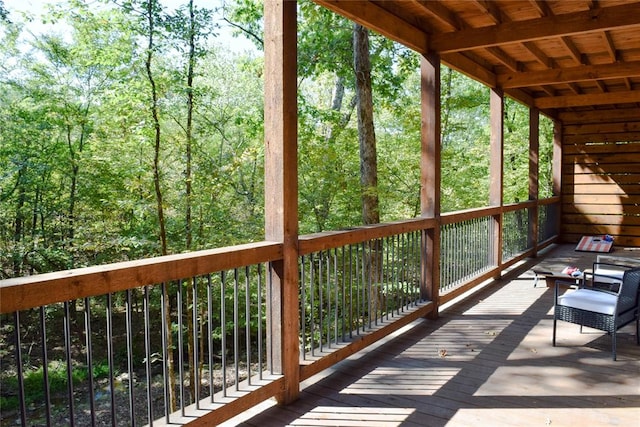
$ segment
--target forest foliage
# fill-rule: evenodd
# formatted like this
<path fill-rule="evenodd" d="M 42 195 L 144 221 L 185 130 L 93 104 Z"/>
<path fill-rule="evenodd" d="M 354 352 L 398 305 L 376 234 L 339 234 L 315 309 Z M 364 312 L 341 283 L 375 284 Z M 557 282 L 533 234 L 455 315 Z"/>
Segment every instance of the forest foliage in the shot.
<path fill-rule="evenodd" d="M 177 8 L 144 0 L 103 1 L 70 0 L 48 7 L 41 16 L 15 13 L 8 5 L 0 10 L 0 279 L 118 261 L 263 240 L 264 234 L 263 67 L 261 1 L 237 0 L 215 9 L 191 8 L 186 0 Z M 299 217 L 301 233 L 353 227 L 362 224 L 359 175 L 358 130 L 355 114 L 352 24 L 307 0 L 299 2 L 298 78 L 299 98 Z M 414 52 L 371 32 L 370 45 L 379 181 L 380 218 L 381 222 L 419 216 L 420 98 L 419 57 Z M 442 66 L 442 211 L 449 211 L 488 205 L 489 89 Z M 505 204 L 528 199 L 528 109 L 509 99 L 505 105 Z M 540 154 L 541 198 L 550 196 L 551 122 L 543 118 L 541 122 Z M 220 43 L 223 25 L 234 29 L 235 36 L 253 42 L 256 49 L 230 50 Z M 34 33 L 34 23 L 43 30 Z"/>

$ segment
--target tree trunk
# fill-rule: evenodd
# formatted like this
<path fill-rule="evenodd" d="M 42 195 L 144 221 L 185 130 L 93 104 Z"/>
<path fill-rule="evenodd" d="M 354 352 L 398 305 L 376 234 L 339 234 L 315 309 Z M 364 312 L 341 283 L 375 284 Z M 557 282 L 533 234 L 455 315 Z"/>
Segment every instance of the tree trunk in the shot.
<path fill-rule="evenodd" d="M 371 68 L 369 52 L 369 38 L 367 29 L 358 24 L 354 24 L 354 62 L 356 78 L 357 111 L 360 154 L 360 170 L 363 212 L 363 224 L 376 224 L 380 222 L 377 180 L 377 165 L 376 142 L 374 126 L 371 78 Z"/>
<path fill-rule="evenodd" d="M 376 142 L 374 126 L 371 75 L 371 67 L 369 49 L 369 34 L 367 29 L 358 24 L 354 24 L 354 65 L 356 76 L 356 85 L 358 128 L 360 153 L 360 169 L 363 224 L 375 224 L 380 223 L 378 190 L 377 185 L 377 163 Z M 380 287 L 383 255 L 380 240 L 369 241 L 366 262 L 369 281 L 369 321 L 373 320 L 383 308 L 383 300 Z"/>
<path fill-rule="evenodd" d="M 151 101 L 151 110 L 155 132 L 153 170 L 154 184 L 157 206 L 157 212 L 159 227 L 159 235 L 161 246 L 161 255 L 167 255 L 168 252 L 167 245 L 162 192 L 160 182 L 160 169 L 161 133 L 158 109 L 158 97 L 156 85 L 153 74 L 151 69 L 154 45 L 154 18 L 155 0 L 149 0 L 147 4 L 147 16 L 149 28 L 147 54 L 145 62 L 145 66 L 150 86 L 152 100 Z"/>
<path fill-rule="evenodd" d="M 167 255 L 168 251 L 166 238 L 165 221 L 164 217 L 162 192 L 160 182 L 159 162 L 161 145 L 161 133 L 158 109 L 158 97 L 157 90 L 151 66 L 152 64 L 154 44 L 155 18 L 156 0 L 148 0 L 146 13 L 146 17 L 148 21 L 148 39 L 147 56 L 145 62 L 145 67 L 150 85 L 151 95 L 151 112 L 155 129 L 154 152 L 153 168 L 154 184 L 157 206 L 157 211 L 159 227 L 159 235 L 161 246 L 161 255 Z M 177 404 L 176 391 L 175 389 L 176 385 L 174 372 L 173 345 L 173 332 L 171 326 L 171 298 L 166 298 L 167 352 L 167 366 L 169 379 L 170 401 L 171 411 L 175 411 Z"/>

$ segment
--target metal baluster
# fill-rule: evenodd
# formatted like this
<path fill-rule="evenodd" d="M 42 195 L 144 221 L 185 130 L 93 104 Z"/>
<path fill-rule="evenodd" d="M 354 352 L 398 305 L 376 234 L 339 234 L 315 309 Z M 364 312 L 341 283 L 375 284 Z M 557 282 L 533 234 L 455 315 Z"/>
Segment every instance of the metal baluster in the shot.
<path fill-rule="evenodd" d="M 88 372 L 89 388 L 89 397 L 90 414 L 92 425 L 96 425 L 96 417 L 94 385 L 93 365 L 92 356 L 92 348 L 91 325 L 89 298 L 85 296 L 84 300 L 85 324 L 85 341 Z"/>
<path fill-rule="evenodd" d="M 127 351 L 128 380 L 129 402 L 129 406 L 130 424 L 132 427 L 136 425 L 135 414 L 134 385 L 133 377 L 134 373 L 133 360 L 132 315 L 132 298 L 131 291 L 129 288 L 126 292 L 126 329 Z"/>
<path fill-rule="evenodd" d="M 45 307 L 41 306 L 39 309 L 42 350 L 43 383 L 45 398 L 45 403 L 46 425 L 51 427 L 51 399 L 49 382 L 48 367 L 47 340 L 45 313 Z M 21 359 L 18 358 L 19 365 L 21 365 Z M 17 327 L 15 331 L 19 331 Z"/>
<path fill-rule="evenodd" d="M 174 350 L 168 348 L 168 334 L 171 333 L 171 321 L 167 322 L 168 315 L 167 311 L 168 301 L 168 295 L 166 283 L 162 283 L 161 288 L 161 314 L 162 318 L 161 322 L 162 328 L 161 339 L 162 343 L 163 365 L 164 395 L 164 405 L 165 419 L 168 425 L 170 422 L 170 415 L 172 408 L 171 396 L 175 391 L 171 389 L 171 382 L 169 378 L 169 352 Z"/>
<path fill-rule="evenodd" d="M 151 363 L 151 350 L 150 327 L 150 316 L 149 312 L 150 308 L 149 297 L 149 287 L 146 285 L 143 289 L 143 301 L 144 323 L 144 330 L 145 352 L 146 361 L 145 362 L 147 397 L 147 409 L 148 425 L 153 426 L 154 414 L 153 409 L 152 386 Z"/>
<path fill-rule="evenodd" d="M 234 291 L 233 314 L 233 324 L 234 346 L 234 363 L 235 385 L 235 390 L 239 392 L 239 289 L 238 270 L 236 267 L 234 270 Z"/>
<path fill-rule="evenodd" d="M 342 274 L 341 287 L 341 309 L 342 313 L 341 318 L 341 342 L 345 342 L 346 330 L 346 321 L 345 317 L 347 312 L 346 297 L 347 266 L 346 265 L 346 247 L 341 247 L 341 270 Z"/>
<path fill-rule="evenodd" d="M 390 294 L 393 298 L 392 309 L 391 309 L 393 315 L 394 310 L 397 314 L 399 309 L 397 300 L 398 296 L 398 272 L 399 264 L 397 258 L 397 235 L 392 235 L 391 240 L 390 249 L 389 249 L 391 260 L 391 285 Z"/>
<path fill-rule="evenodd" d="M 23 366 L 22 353 L 22 347 L 20 333 L 20 314 L 17 310 L 14 314 L 14 327 L 16 342 L 16 359 L 18 383 L 18 388 L 21 424 L 23 427 L 27 427 L 26 409 Z M 66 327 L 65 329 L 65 337 L 66 335 Z M 71 420 L 73 420 L 73 416 L 71 416 Z"/>
<path fill-rule="evenodd" d="M 258 276 L 258 286 L 257 290 L 258 300 L 257 320 L 258 328 L 258 369 L 259 379 L 262 380 L 263 378 L 263 344 L 262 346 L 263 333 L 262 324 L 263 326 L 262 315 L 262 264 L 257 264 Z"/>
<path fill-rule="evenodd" d="M 209 378 L 209 390 L 211 403 L 213 403 L 215 391 L 214 386 L 214 378 L 213 374 L 214 366 L 214 356 L 213 333 L 213 291 L 211 274 L 207 274 L 207 342 L 208 348 Z"/>
<path fill-rule="evenodd" d="M 250 330 L 251 322 L 251 315 L 250 311 L 251 307 L 250 295 L 251 297 L 250 284 L 250 270 L 249 266 L 245 266 L 245 338 L 246 352 L 247 374 L 248 384 L 251 385 L 252 383 L 251 379 L 252 375 L 251 368 L 251 328 Z"/>
<path fill-rule="evenodd" d="M 226 384 L 227 386 L 226 369 L 226 314 L 225 286 L 226 278 L 226 272 L 222 270 L 221 275 L 221 301 L 220 305 L 221 333 L 221 354 L 222 358 L 221 362 L 222 376 L 222 386 L 223 396 L 227 397 L 227 391 Z"/>
<path fill-rule="evenodd" d="M 310 340 L 311 356 L 313 357 L 315 354 L 315 314 L 315 266 L 314 253 L 311 253 L 310 256 L 310 314 Z"/>
<path fill-rule="evenodd" d="M 407 263 L 405 258 L 404 243 L 404 235 L 400 233 L 397 237 L 397 254 L 399 262 L 398 279 L 397 292 L 397 296 L 398 314 L 404 312 L 404 284 L 406 280 L 407 270 Z"/>
<path fill-rule="evenodd" d="M 185 416 L 185 405 L 186 407 L 184 388 L 185 381 L 184 376 L 184 363 L 183 334 L 183 281 L 179 279 L 177 294 L 177 307 L 178 311 L 177 318 L 178 327 L 177 331 L 178 339 L 178 361 L 179 383 L 180 410 L 183 417 Z"/>
<path fill-rule="evenodd" d="M 366 270 L 366 298 L 367 304 L 366 308 L 367 312 L 367 317 L 368 325 L 369 329 L 372 329 L 372 320 L 371 316 L 372 308 L 371 292 L 373 271 L 372 270 L 372 257 L 371 240 L 366 242 L 366 247 L 368 247 L 368 251 L 366 261 L 367 261 Z"/>
<path fill-rule="evenodd" d="M 331 348 L 331 338 L 332 310 L 331 285 L 331 251 L 327 250 L 325 258 L 326 264 L 325 272 L 326 276 L 326 304 L 327 308 L 326 313 L 326 343 L 328 348 Z M 324 305 L 324 299 L 323 302 Z"/>
<path fill-rule="evenodd" d="M 384 251 L 386 259 L 384 263 L 383 276 L 384 289 L 383 293 L 384 297 L 384 312 L 381 317 L 381 320 L 385 315 L 387 320 L 389 320 L 389 295 L 391 295 L 391 292 L 389 292 L 389 288 L 391 285 L 389 277 L 390 259 L 390 248 L 389 239 L 394 237 L 393 236 L 389 237 L 389 236 L 384 239 Z"/>
<path fill-rule="evenodd" d="M 193 350 L 193 372 L 194 378 L 190 379 L 194 382 L 194 401 L 196 409 L 200 409 L 200 386 L 201 384 L 199 366 L 198 359 L 199 361 L 199 350 L 198 329 L 199 325 L 198 318 L 198 306 L 197 283 L 197 277 L 192 277 L 192 330 Z"/>
<path fill-rule="evenodd" d="M 338 248 L 334 248 L 332 260 L 333 260 L 333 291 L 335 296 L 333 302 L 334 309 L 333 332 L 333 341 L 336 345 L 338 342 L 338 334 L 340 319 L 340 292 L 338 292 L 338 252 Z"/>
<path fill-rule="evenodd" d="M 366 263 L 366 243 L 362 241 L 361 246 L 361 283 L 360 287 L 362 295 L 362 305 L 360 314 L 362 323 L 362 328 L 363 334 L 367 326 L 366 317 L 367 297 L 366 299 L 367 285 L 366 274 L 367 270 Z"/>
<path fill-rule="evenodd" d="M 109 370 L 109 389 L 110 401 L 111 423 L 113 427 L 117 426 L 115 395 L 115 381 L 114 377 L 115 375 L 113 351 L 113 322 L 112 315 L 113 311 L 112 298 L 112 294 L 108 293 L 106 297 L 106 333 L 107 355 Z"/>
<path fill-rule="evenodd" d="M 348 328 L 349 338 L 353 338 L 353 310 L 354 306 L 353 301 L 353 246 L 349 244 L 349 288 L 348 294 L 349 304 L 348 302 L 349 327 Z"/>
<path fill-rule="evenodd" d="M 321 353 L 323 352 L 324 344 L 323 334 L 325 325 L 324 314 L 324 295 L 323 288 L 324 277 L 323 273 L 324 257 L 324 251 L 319 252 L 318 271 L 318 305 L 319 327 L 319 331 L 318 335 L 319 339 L 319 348 Z"/>
<path fill-rule="evenodd" d="M 301 259 L 301 269 L 300 276 L 301 274 L 300 293 L 300 311 L 301 315 L 300 326 L 302 342 L 302 347 L 301 352 L 303 360 L 306 360 L 307 337 L 306 324 L 306 274 L 305 267 L 306 257 L 303 255 Z"/>
<path fill-rule="evenodd" d="M 64 301 L 64 331 L 65 345 L 67 377 L 69 407 L 70 423 L 71 427 L 75 426 L 74 403 L 73 378 L 71 352 L 71 324 L 70 326 L 71 319 L 69 301 Z"/>
<path fill-rule="evenodd" d="M 272 300 L 272 292 L 273 280 L 272 263 L 270 262 L 268 263 L 267 274 L 266 299 L 266 303 L 270 304 Z M 274 368 L 273 341 L 272 334 L 267 331 L 268 339 L 267 348 L 268 356 L 267 354 L 268 360 L 267 361 L 269 370 L 272 375 L 274 372 Z M 274 327 L 271 320 L 268 325 L 271 331 L 273 327 Z M 269 314 L 272 312 L 268 309 L 268 318 L 270 318 Z"/>

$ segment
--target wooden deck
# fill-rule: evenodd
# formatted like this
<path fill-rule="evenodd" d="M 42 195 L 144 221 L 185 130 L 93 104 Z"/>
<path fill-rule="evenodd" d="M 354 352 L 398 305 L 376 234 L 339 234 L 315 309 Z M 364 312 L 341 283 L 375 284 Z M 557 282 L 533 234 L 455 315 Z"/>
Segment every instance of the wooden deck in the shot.
<path fill-rule="evenodd" d="M 266 402 L 225 424 L 262 427 L 291 425 L 302 426 L 493 426 L 640 426 L 640 346 L 635 345 L 635 328 L 629 325 L 619 334 L 617 362 L 611 360 L 610 337 L 592 329 L 580 335 L 578 326 L 560 322 L 558 330 L 558 347 L 551 347 L 553 290 L 541 284 L 534 288 L 530 264 L 511 279 L 504 279 L 478 292 L 460 304 L 444 311 L 437 321 L 421 320 L 372 349 L 359 353 L 304 383 L 300 399 L 292 405 L 282 407 Z M 555 259 L 562 256 L 582 258 L 578 262 L 586 262 L 595 254 L 580 254 L 559 246 L 550 256 Z"/>

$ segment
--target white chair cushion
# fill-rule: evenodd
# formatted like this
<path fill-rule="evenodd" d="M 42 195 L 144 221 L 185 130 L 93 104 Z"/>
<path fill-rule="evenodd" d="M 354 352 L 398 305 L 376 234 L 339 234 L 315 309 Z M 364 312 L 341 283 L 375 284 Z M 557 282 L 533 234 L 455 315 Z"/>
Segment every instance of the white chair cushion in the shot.
<path fill-rule="evenodd" d="M 604 268 L 597 268 L 594 272 L 594 282 L 604 283 L 611 284 L 621 284 L 624 273 L 624 270 Z"/>
<path fill-rule="evenodd" d="M 586 289 L 580 289 L 558 297 L 558 304 L 564 306 L 610 315 L 613 315 L 615 311 L 617 299 L 617 295 L 608 293 Z"/>

